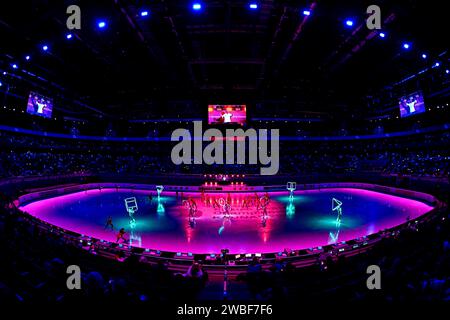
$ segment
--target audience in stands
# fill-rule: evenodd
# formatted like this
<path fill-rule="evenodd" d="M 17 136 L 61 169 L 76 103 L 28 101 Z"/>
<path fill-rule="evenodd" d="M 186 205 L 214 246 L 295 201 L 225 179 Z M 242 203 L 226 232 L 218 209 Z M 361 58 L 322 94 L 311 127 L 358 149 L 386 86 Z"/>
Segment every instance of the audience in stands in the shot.
<path fill-rule="evenodd" d="M 69 174 L 120 174 L 183 173 L 208 173 L 212 172 L 233 173 L 259 173 L 259 165 L 248 165 L 176 166 L 170 161 L 171 144 L 134 144 L 68 141 L 0 133 L 0 178 L 23 176 L 39 176 Z M 396 174 L 428 177 L 449 178 L 450 165 L 450 132 L 438 133 L 439 134 L 358 141 L 309 141 L 290 143 L 284 142 L 281 146 L 280 173 L 295 174 L 336 173 L 362 173 L 373 172 L 387 174 Z"/>

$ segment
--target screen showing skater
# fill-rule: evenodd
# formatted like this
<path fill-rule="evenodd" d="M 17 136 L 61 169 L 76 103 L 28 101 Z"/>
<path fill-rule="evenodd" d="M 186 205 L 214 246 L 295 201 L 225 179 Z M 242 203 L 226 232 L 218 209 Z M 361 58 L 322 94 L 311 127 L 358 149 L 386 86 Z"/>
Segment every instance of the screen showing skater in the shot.
<path fill-rule="evenodd" d="M 399 102 L 400 114 L 401 118 L 406 117 L 417 114 L 423 113 L 426 111 L 423 96 L 421 92 L 415 92 L 415 93 L 402 97 Z"/>
<path fill-rule="evenodd" d="M 246 122 L 246 105 L 208 105 L 208 124 L 237 124 L 244 125 Z"/>
<path fill-rule="evenodd" d="M 41 116 L 47 118 L 51 118 L 52 116 L 53 104 L 53 100 L 49 98 L 43 96 L 34 92 L 30 92 L 27 105 L 27 113 L 34 115 Z"/>

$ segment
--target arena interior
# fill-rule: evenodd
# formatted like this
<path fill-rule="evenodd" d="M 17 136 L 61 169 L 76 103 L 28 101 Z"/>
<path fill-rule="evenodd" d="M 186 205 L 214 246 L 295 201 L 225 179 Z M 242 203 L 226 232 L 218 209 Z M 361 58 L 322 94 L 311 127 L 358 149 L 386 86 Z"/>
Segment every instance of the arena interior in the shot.
<path fill-rule="evenodd" d="M 281 302 L 300 307 L 300 303 L 388 303 L 445 302 L 450 300 L 449 187 L 450 149 L 448 19 L 443 1 L 314 1 L 235 1 L 223 0 L 177 1 L 146 0 L 54 1 L 3 1 L 0 5 L 0 298 L 1 304 L 51 304 L 89 302 L 123 305 L 176 303 L 170 314 L 205 316 L 206 309 L 188 309 L 220 303 L 229 314 L 272 316 Z M 238 303 L 240 310 L 225 309 Z"/>

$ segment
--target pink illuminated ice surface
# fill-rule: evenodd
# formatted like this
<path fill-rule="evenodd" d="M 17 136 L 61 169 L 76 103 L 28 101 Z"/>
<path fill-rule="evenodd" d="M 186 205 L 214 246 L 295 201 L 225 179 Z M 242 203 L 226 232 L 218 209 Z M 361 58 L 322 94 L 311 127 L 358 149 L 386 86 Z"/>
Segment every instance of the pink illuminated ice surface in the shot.
<path fill-rule="evenodd" d="M 189 223 L 189 210 L 173 192 L 163 192 L 160 200 L 165 212 L 159 212 L 155 192 L 148 191 L 104 189 L 79 192 L 33 202 L 22 206 L 23 210 L 40 219 L 71 231 L 110 241 L 115 241 L 117 229 L 123 227 L 129 232 L 129 219 L 124 204 L 124 198 L 137 197 L 139 209 L 135 216 L 137 223 L 135 233 L 142 241 L 134 241 L 132 245 L 155 249 L 177 252 L 208 253 L 219 253 L 221 249 L 228 248 L 231 253 L 247 253 L 278 252 L 286 249 L 302 249 L 330 244 L 330 234 L 339 231 L 338 241 L 346 241 L 369 234 L 404 223 L 407 218 L 413 219 L 431 210 L 433 206 L 419 201 L 362 189 L 338 188 L 296 192 L 293 204 L 296 212 L 288 211 L 289 201 L 288 192 L 275 192 L 269 193 L 270 202 L 267 208 L 267 219 L 264 227 L 262 210 L 245 204 L 255 197 L 254 193 L 213 194 L 187 193 L 183 194 L 184 200 L 191 196 L 197 205 L 194 228 Z M 343 215 L 340 227 L 336 227 L 336 213 L 331 210 L 331 198 L 336 198 L 343 202 Z M 214 206 L 214 202 L 220 202 L 221 198 L 230 203 L 229 218 L 225 219 L 222 207 Z M 104 228 L 107 216 L 112 216 L 116 231 Z M 153 196 L 152 201 L 147 197 L 151 192 Z M 264 193 L 258 193 L 258 197 L 262 197 Z"/>

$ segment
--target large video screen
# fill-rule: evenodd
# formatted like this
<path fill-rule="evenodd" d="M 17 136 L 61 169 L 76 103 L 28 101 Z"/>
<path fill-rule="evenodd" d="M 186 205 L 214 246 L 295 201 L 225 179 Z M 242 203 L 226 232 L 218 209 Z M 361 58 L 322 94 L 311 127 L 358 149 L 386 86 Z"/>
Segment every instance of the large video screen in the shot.
<path fill-rule="evenodd" d="M 53 100 L 49 98 L 43 96 L 34 92 L 30 92 L 27 105 L 27 113 L 34 115 L 41 116 L 47 118 L 51 118 L 52 116 L 53 104 Z"/>
<path fill-rule="evenodd" d="M 246 121 L 246 105 L 208 105 L 208 124 L 236 124 L 245 125 Z"/>
<path fill-rule="evenodd" d="M 426 111 L 423 96 L 424 95 L 420 92 L 415 92 L 415 93 L 402 97 L 399 102 L 400 114 L 401 117 L 407 117 L 413 115 L 422 113 Z"/>

